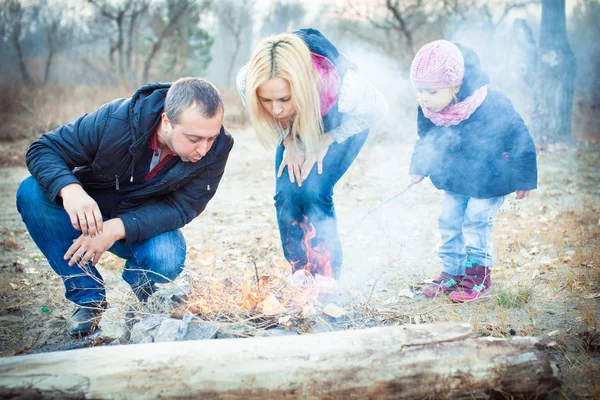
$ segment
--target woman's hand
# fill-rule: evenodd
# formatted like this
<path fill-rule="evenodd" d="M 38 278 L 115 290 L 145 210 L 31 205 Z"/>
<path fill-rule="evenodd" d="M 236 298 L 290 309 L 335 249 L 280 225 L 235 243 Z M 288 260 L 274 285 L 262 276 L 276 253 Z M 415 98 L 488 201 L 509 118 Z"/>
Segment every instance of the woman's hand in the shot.
<path fill-rule="evenodd" d="M 323 161 L 328 151 L 329 147 L 334 141 L 333 137 L 328 133 L 326 133 L 321 136 L 319 144 L 317 148 L 314 152 L 308 153 L 305 158 L 304 162 L 301 167 L 301 176 L 303 181 L 307 179 L 315 163 L 317 163 L 317 170 L 318 174 L 322 174 L 322 168 Z"/>
<path fill-rule="evenodd" d="M 283 159 L 278 172 L 277 177 L 280 178 L 286 166 L 287 166 L 289 178 L 291 183 L 297 182 L 300 188 L 302 184 L 301 167 L 305 158 L 305 153 L 298 142 L 293 139 L 289 133 L 283 141 L 284 151 Z"/>
<path fill-rule="evenodd" d="M 83 265 L 90 261 L 95 265 L 105 251 L 109 249 L 116 241 L 125 238 L 125 229 L 121 218 L 114 218 L 104 223 L 104 234 L 95 236 L 96 237 L 83 235 L 76 239 L 64 255 L 64 259 L 69 261 L 70 267 L 76 263 Z"/>

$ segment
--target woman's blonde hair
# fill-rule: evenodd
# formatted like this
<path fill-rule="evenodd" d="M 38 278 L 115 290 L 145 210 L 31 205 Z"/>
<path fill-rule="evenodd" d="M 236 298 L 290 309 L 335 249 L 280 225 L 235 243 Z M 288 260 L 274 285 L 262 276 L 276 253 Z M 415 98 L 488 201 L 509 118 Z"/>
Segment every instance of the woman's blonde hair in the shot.
<path fill-rule="evenodd" d="M 293 121 L 290 134 L 294 140 L 300 139 L 308 152 L 316 148 L 323 130 L 320 108 L 319 85 L 319 77 L 312 63 L 310 51 L 302 39 L 290 33 L 284 33 L 262 39 L 250 60 L 246 80 L 246 97 L 254 129 L 259 139 L 267 148 L 277 144 L 277 128 L 283 129 L 275 119 L 271 117 L 261 103 L 257 92 L 260 86 L 272 78 L 281 78 L 289 82 L 291 93 L 291 100 L 296 109 L 296 115 Z"/>

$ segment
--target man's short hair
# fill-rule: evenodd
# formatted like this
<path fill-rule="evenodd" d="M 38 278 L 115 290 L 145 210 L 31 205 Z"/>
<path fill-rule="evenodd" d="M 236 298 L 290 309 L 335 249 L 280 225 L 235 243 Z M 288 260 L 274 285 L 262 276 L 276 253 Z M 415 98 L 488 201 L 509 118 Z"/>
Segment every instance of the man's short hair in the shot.
<path fill-rule="evenodd" d="M 167 93 L 164 107 L 164 111 L 171 123 L 178 124 L 182 112 L 189 107 L 193 106 L 197 108 L 199 113 L 206 118 L 213 118 L 220 110 L 224 110 L 223 100 L 218 90 L 213 84 L 202 78 L 187 77 L 179 79 L 172 84 Z"/>

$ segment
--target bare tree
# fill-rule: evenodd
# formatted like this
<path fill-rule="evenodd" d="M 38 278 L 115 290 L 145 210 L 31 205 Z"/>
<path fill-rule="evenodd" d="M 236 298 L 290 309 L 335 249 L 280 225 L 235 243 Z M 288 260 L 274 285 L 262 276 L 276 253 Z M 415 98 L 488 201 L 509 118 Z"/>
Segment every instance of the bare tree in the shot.
<path fill-rule="evenodd" d="M 354 0 L 347 0 L 345 6 L 340 9 L 340 17 L 345 20 L 341 27 L 343 32 L 358 37 L 362 40 L 378 47 L 386 53 L 403 62 L 414 54 L 415 40 L 415 34 L 420 30 L 434 25 L 428 23 L 428 18 L 437 19 L 440 14 L 444 13 L 446 1 L 438 0 L 383 0 L 367 3 Z M 366 25 L 360 21 L 367 21 Z"/>
<path fill-rule="evenodd" d="M 497 29 L 513 11 L 525 8 L 533 4 L 539 4 L 539 0 L 527 0 L 519 2 L 511 2 L 504 4 L 498 17 L 496 17 L 496 13 L 492 10 L 492 5 L 485 1 L 480 7 L 480 13 L 484 16 L 483 23 L 488 29 L 488 34 L 490 38 L 493 37 Z"/>
<path fill-rule="evenodd" d="M 493 37 L 496 30 L 514 10 L 522 9 L 540 0 L 487 1 L 477 0 L 382 0 L 367 2 L 359 0 L 347 0 L 344 6 L 338 12 L 343 21 L 341 27 L 343 32 L 358 37 L 362 40 L 376 46 L 396 59 L 402 64 L 409 61 L 415 53 L 420 44 L 435 38 L 451 37 L 458 27 L 466 25 L 480 28 L 488 34 L 488 42 Z M 367 25 L 360 21 L 367 21 Z"/>
<path fill-rule="evenodd" d="M 109 50 L 109 58 L 112 63 L 114 63 L 115 52 L 118 58 L 118 69 L 120 74 L 124 75 L 125 71 L 124 38 L 124 32 L 127 13 L 134 3 L 134 0 L 125 0 L 120 2 L 116 2 L 108 0 L 86 0 L 91 4 L 96 7 L 102 16 L 113 24 L 116 30 L 116 40 L 111 40 L 111 44 Z"/>
<path fill-rule="evenodd" d="M 156 7 L 151 15 L 149 25 L 153 33 L 153 37 L 149 38 L 150 43 L 150 47 L 145 59 L 141 78 L 143 83 L 148 81 L 150 70 L 155 59 L 165 42 L 171 39 L 182 44 L 181 40 L 191 39 L 193 37 L 201 36 L 206 33 L 199 27 L 200 17 L 209 12 L 210 0 L 165 0 L 161 7 Z M 182 35 L 186 35 L 182 39 Z"/>
<path fill-rule="evenodd" d="M 18 64 L 22 79 L 24 84 L 32 84 L 33 80 L 27 69 L 24 51 L 24 47 L 22 44 L 23 37 L 27 34 L 27 30 L 33 19 L 31 9 L 24 6 L 20 0 L 3 0 L 1 4 L 0 13 L 0 22 L 3 34 L 2 39 L 10 43 L 16 51 Z"/>
<path fill-rule="evenodd" d="M 600 47 L 596 44 L 600 33 L 600 0 L 578 0 L 574 8 L 570 26 L 571 30 L 569 37 L 578 62 L 577 68 L 576 89 L 578 96 L 577 111 L 583 113 L 577 122 L 584 125 L 581 129 L 588 131 L 586 135 L 599 133 L 597 128 L 600 124 L 600 85 L 596 84 L 600 79 Z"/>
<path fill-rule="evenodd" d="M 381 29 L 385 29 L 395 31 L 400 38 L 404 38 L 407 47 L 410 53 L 414 53 L 413 34 L 412 32 L 415 27 L 409 27 L 409 20 L 414 18 L 415 11 L 419 9 L 421 1 L 414 4 L 408 4 L 404 1 L 402 6 L 399 0 L 385 0 L 385 5 L 389 13 L 381 24 L 373 20 L 370 20 L 373 25 Z"/>
<path fill-rule="evenodd" d="M 140 18 L 144 16 L 147 12 L 149 7 L 149 0 L 133 0 L 129 17 L 127 33 L 126 63 L 127 70 L 131 73 L 132 71 L 132 55 L 136 40 L 136 30 L 138 26 Z"/>
<path fill-rule="evenodd" d="M 136 81 L 136 73 L 133 61 L 138 31 L 142 18 L 147 15 L 150 4 L 150 0 L 121 0 L 117 2 L 109 0 L 86 0 L 91 4 L 100 12 L 101 17 L 110 22 L 112 26 L 109 50 L 109 60 L 114 63 L 116 54 L 118 61 L 118 70 L 122 77 L 126 77 L 131 81 Z"/>
<path fill-rule="evenodd" d="M 271 8 L 264 21 L 261 31 L 262 36 L 287 32 L 300 28 L 307 12 L 303 4 L 295 1 L 289 2 L 285 2 L 278 0 L 272 4 Z"/>
<path fill-rule="evenodd" d="M 202 22 L 201 13 L 193 13 L 174 28 L 174 33 L 165 39 L 165 44 L 161 53 L 157 55 L 153 65 L 158 65 L 155 69 L 162 79 L 174 79 L 186 75 L 200 76 L 204 75 L 206 68 L 212 59 L 210 51 L 214 42 L 213 36 L 207 31 L 201 28 Z"/>
<path fill-rule="evenodd" d="M 532 134 L 537 138 L 542 140 L 563 138 L 570 136 L 575 77 L 576 71 L 576 60 L 568 41 L 566 27 L 565 0 L 542 0 L 542 12 L 541 29 L 538 50 L 538 70 L 536 83 L 534 91 L 534 109 L 531 126 Z"/>
<path fill-rule="evenodd" d="M 222 0 L 215 4 L 215 12 L 223 28 L 230 34 L 233 43 L 230 60 L 225 77 L 227 82 L 231 82 L 234 68 L 238 66 L 237 60 L 242 45 L 247 44 L 252 33 L 253 17 L 256 0 Z"/>
<path fill-rule="evenodd" d="M 78 17 L 73 7 L 66 3 L 54 4 L 50 4 L 45 0 L 40 3 L 40 13 L 39 17 L 40 29 L 44 34 L 46 40 L 47 50 L 47 55 L 43 73 L 43 81 L 46 85 L 49 81 L 51 68 L 55 57 L 59 52 L 73 45 L 80 35 L 81 29 L 77 25 L 76 21 Z"/>

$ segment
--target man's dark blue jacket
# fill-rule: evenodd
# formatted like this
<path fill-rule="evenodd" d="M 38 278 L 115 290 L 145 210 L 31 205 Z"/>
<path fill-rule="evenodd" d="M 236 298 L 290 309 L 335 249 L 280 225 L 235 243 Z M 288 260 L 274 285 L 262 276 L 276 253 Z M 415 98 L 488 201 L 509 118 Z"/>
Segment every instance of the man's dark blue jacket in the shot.
<path fill-rule="evenodd" d="M 114 100 L 95 111 L 42 136 L 29 147 L 26 159 L 29 170 L 52 201 L 60 201 L 58 194 L 63 187 L 72 183 L 79 183 L 87 191 L 114 191 L 131 180 L 137 163 L 148 148 L 148 141 L 159 123 L 170 84 L 156 83 L 141 87 L 131 98 Z M 201 213 L 214 195 L 225 168 L 229 153 L 233 145 L 233 139 L 221 126 L 221 132 L 206 155 L 196 163 L 184 162 L 180 159 L 165 173 L 150 184 L 122 196 L 107 218 L 119 217 L 123 221 L 126 233 L 125 243 L 138 242 L 182 227 Z"/>
<path fill-rule="evenodd" d="M 537 188 L 537 173 L 535 145 L 526 126 L 508 98 L 498 91 L 488 90 L 487 97 L 469 118 L 454 126 L 447 127 L 434 125 L 431 120 L 425 117 L 419 105 L 418 112 L 418 139 L 411 161 L 410 174 L 429 176 L 436 188 L 460 195 L 478 198 L 488 198 L 505 195 L 517 190 L 531 190 Z M 472 94 L 474 90 L 490 82 L 475 51 L 466 45 L 455 43 L 461 49 L 465 62 L 465 73 L 463 83 L 457 96 L 460 102 Z"/>

